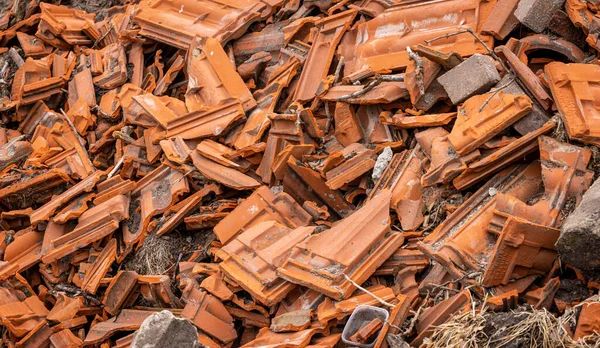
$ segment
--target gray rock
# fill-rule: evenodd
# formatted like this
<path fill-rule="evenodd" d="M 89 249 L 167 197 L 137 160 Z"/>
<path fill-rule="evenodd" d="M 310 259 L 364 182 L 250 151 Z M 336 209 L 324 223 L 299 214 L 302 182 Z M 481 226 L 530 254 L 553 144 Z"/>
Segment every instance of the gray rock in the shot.
<path fill-rule="evenodd" d="M 164 310 L 146 318 L 135 335 L 131 347 L 136 348 L 193 348 L 200 347 L 197 330 L 188 320 L 180 318 L 176 318 L 170 311 Z"/>
<path fill-rule="evenodd" d="M 485 93 L 493 86 L 500 81 L 500 75 L 496 69 L 495 62 L 491 57 L 479 54 L 475 54 L 454 68 L 450 70 L 438 78 L 438 82 L 443 86 L 453 104 L 458 104 L 466 100 L 472 96 Z"/>
<path fill-rule="evenodd" d="M 561 228 L 561 234 L 556 244 L 556 247 L 563 264 L 568 264 L 584 271 L 600 270 L 600 259 L 598 252 L 600 249 L 600 180 L 597 180 L 588 190 L 583 196 L 582 200 L 578 207 L 567 217 Z"/>
<path fill-rule="evenodd" d="M 547 27 L 551 20 L 554 13 L 560 9 L 566 0 L 521 0 L 514 14 L 520 22 L 529 28 L 539 33 L 543 32 Z"/>
<path fill-rule="evenodd" d="M 387 166 L 391 160 L 393 156 L 393 150 L 389 147 L 390 146 L 386 147 L 378 157 L 376 161 L 375 165 L 373 169 L 372 178 L 375 182 L 380 179 L 382 175 Z"/>

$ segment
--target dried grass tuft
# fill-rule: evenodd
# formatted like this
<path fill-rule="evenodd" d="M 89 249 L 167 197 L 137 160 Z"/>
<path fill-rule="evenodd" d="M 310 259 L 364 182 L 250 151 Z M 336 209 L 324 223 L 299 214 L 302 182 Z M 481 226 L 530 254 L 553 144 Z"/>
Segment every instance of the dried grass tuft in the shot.
<path fill-rule="evenodd" d="M 569 311 L 560 317 L 556 317 L 546 310 L 536 310 L 530 307 L 521 307 L 509 313 L 488 312 L 485 308 L 480 311 L 472 310 L 455 316 L 445 323 L 437 327 L 432 336 L 423 343 L 421 347 L 433 348 L 452 347 L 470 348 L 489 347 L 533 347 L 552 348 L 556 347 L 575 348 L 600 348 L 600 335 L 593 335 L 575 342 L 569 335 L 566 328 L 575 322 L 575 310 Z"/>
<path fill-rule="evenodd" d="M 129 270 L 135 271 L 139 274 L 146 275 L 160 275 L 166 273 L 171 266 L 176 262 L 173 257 L 174 250 L 181 250 L 183 241 L 182 239 L 175 236 L 158 236 L 154 233 L 149 233 L 145 239 L 141 248 L 130 258 L 126 262 L 125 268 Z"/>

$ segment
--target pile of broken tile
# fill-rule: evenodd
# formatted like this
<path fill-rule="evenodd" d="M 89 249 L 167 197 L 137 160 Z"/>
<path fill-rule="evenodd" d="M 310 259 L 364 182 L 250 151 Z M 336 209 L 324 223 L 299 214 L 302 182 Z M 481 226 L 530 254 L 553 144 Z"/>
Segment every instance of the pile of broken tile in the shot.
<path fill-rule="evenodd" d="M 576 340 L 600 330 L 600 303 L 586 299 L 600 290 L 600 233 L 595 233 L 600 207 L 600 183 L 588 190 L 599 173 L 600 119 L 600 2 L 596 0 L 319 0 L 223 0 L 143 0 L 88 12 L 76 7 L 35 1 L 10 1 L 0 17 L 0 283 L 0 317 L 3 343 L 8 347 L 129 347 L 144 320 L 164 308 L 196 326 L 200 344 L 209 347 L 342 347 L 342 329 L 359 304 L 382 307 L 390 319 L 371 321 L 347 339 L 354 342 L 389 348 L 391 338 L 417 347 L 454 314 L 484 306 L 501 312 L 526 304 L 559 315 L 575 307 L 581 313 L 568 331 Z M 192 235 L 170 256 L 168 269 L 157 274 L 138 273 L 128 264 L 152 239 L 181 238 Z"/>

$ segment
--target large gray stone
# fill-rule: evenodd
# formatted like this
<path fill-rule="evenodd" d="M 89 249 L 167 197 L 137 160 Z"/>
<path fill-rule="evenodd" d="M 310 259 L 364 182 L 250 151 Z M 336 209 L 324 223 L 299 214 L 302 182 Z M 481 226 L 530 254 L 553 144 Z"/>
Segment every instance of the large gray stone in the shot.
<path fill-rule="evenodd" d="M 514 13 L 515 17 L 523 24 L 536 32 L 541 33 L 546 29 L 551 20 L 554 13 L 560 9 L 566 0 L 520 0 L 519 4 Z"/>
<path fill-rule="evenodd" d="M 496 68 L 494 59 L 485 55 L 475 54 L 444 74 L 438 78 L 438 82 L 443 86 L 447 93 L 453 104 L 458 104 L 466 100 L 472 96 L 485 93 L 493 86 L 500 81 L 500 76 Z"/>
<path fill-rule="evenodd" d="M 197 330 L 188 320 L 180 318 L 176 318 L 170 311 L 164 310 L 146 318 L 139 329 L 135 334 L 131 348 L 193 348 L 200 347 Z"/>
<path fill-rule="evenodd" d="M 588 190 L 583 196 L 582 200 L 578 207 L 567 217 L 561 228 L 561 234 L 556 244 L 556 247 L 563 264 L 568 264 L 584 271 L 591 271 L 600 269 L 600 255 L 598 251 L 600 250 L 600 180 L 597 180 Z"/>

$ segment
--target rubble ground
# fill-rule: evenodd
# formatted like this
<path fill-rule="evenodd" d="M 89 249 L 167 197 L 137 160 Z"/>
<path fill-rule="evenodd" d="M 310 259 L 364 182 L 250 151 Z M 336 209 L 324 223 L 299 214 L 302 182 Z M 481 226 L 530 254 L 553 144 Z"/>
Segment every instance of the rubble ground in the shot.
<path fill-rule="evenodd" d="M 373 348 L 428 347 L 600 347 L 600 224 L 600 59 L 600 0 L 135 0 L 0 1 L 0 336 L 5 347 L 159 347 L 330 348 L 351 346 Z"/>

